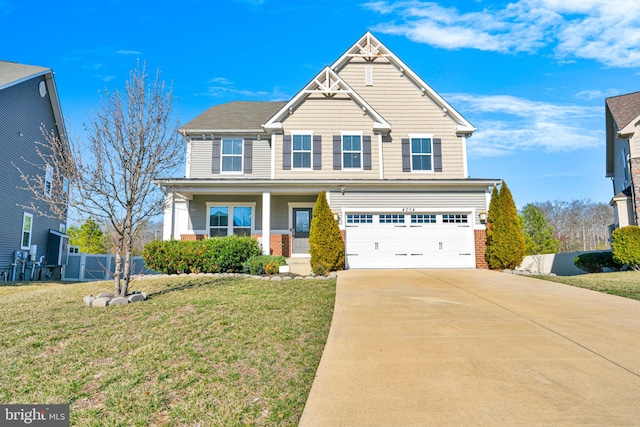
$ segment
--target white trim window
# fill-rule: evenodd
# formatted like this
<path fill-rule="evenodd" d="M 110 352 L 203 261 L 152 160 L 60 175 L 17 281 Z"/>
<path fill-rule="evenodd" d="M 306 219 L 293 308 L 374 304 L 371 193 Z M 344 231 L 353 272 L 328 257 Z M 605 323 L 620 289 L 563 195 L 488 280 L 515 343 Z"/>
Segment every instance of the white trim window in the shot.
<path fill-rule="evenodd" d="M 346 133 L 342 133 L 342 169 L 362 169 L 362 134 Z"/>
<path fill-rule="evenodd" d="M 234 205 L 223 203 L 209 203 L 207 206 L 207 229 L 210 237 L 222 237 L 230 235 L 249 236 L 253 235 L 254 225 L 254 217 L 255 205 Z"/>
<path fill-rule="evenodd" d="M 223 138 L 221 144 L 222 144 L 221 151 L 221 173 L 243 173 L 243 149 L 244 143 L 242 138 Z"/>
<path fill-rule="evenodd" d="M 24 211 L 23 216 L 22 230 L 21 239 L 21 249 L 25 250 L 29 250 L 31 245 L 32 232 L 33 224 L 33 215 Z"/>
<path fill-rule="evenodd" d="M 411 171 L 428 172 L 433 171 L 433 140 L 432 135 L 410 135 L 411 165 Z"/>
<path fill-rule="evenodd" d="M 47 164 L 46 167 L 45 179 L 44 184 L 44 192 L 46 196 L 51 196 L 52 188 L 53 174 L 54 170 L 52 166 Z"/>
<path fill-rule="evenodd" d="M 310 133 L 300 133 L 296 134 L 292 134 L 292 169 L 301 169 L 312 170 L 312 145 L 313 135 Z"/>

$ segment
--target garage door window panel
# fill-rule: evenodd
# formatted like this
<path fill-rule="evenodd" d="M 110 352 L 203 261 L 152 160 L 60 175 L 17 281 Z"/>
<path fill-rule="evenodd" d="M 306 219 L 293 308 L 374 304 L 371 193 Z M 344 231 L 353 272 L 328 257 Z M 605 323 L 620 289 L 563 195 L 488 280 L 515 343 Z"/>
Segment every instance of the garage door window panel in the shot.
<path fill-rule="evenodd" d="M 443 214 L 442 219 L 442 220 L 444 224 L 467 224 L 468 222 L 468 215 L 464 214 Z"/>
<path fill-rule="evenodd" d="M 379 222 L 382 224 L 404 224 L 405 222 L 405 215 L 403 214 L 384 214 L 379 216 Z"/>
<path fill-rule="evenodd" d="M 414 224 L 435 224 L 436 222 L 436 215 L 434 214 L 412 214 L 411 217 L 411 223 Z"/>
<path fill-rule="evenodd" d="M 348 214 L 347 217 L 347 224 L 369 224 L 373 223 L 373 215 L 369 214 Z"/>

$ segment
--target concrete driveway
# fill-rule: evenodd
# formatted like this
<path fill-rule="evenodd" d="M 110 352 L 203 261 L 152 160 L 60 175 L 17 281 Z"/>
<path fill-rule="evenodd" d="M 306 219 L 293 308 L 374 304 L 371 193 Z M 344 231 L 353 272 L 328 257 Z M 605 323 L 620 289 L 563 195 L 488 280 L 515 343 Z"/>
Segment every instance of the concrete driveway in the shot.
<path fill-rule="evenodd" d="M 464 425 L 640 425 L 640 302 L 540 280 L 481 270 L 354 270 L 339 273 L 335 311 L 327 344 L 301 420 L 300 426 L 385 426 Z"/>

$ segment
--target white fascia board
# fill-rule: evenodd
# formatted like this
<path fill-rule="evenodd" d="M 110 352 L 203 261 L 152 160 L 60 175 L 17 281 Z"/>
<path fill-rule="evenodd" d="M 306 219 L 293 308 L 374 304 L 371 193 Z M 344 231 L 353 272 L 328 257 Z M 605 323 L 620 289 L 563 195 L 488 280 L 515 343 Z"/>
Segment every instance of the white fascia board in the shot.
<path fill-rule="evenodd" d="M 635 130 L 636 126 L 640 120 L 640 115 L 635 118 L 624 128 L 618 132 L 618 136 L 625 138 L 629 137 L 635 133 Z"/>
<path fill-rule="evenodd" d="M 206 133 L 210 134 L 221 133 L 265 133 L 264 129 L 187 129 L 183 128 L 178 131 L 185 136 L 189 134 L 199 134 Z"/>
<path fill-rule="evenodd" d="M 424 88 L 425 95 L 432 99 L 443 111 L 444 114 L 452 116 L 458 124 L 457 133 L 470 134 L 474 132 L 476 128 L 454 109 L 434 90 L 390 50 L 374 36 L 371 32 L 367 32 L 349 49 L 331 65 L 331 69 L 337 71 L 341 69 L 347 63 L 351 60 L 354 51 L 359 50 L 361 42 L 368 37 L 372 41 L 378 44 L 378 48 L 381 52 L 381 57 L 385 58 L 400 70 L 420 88 Z"/>

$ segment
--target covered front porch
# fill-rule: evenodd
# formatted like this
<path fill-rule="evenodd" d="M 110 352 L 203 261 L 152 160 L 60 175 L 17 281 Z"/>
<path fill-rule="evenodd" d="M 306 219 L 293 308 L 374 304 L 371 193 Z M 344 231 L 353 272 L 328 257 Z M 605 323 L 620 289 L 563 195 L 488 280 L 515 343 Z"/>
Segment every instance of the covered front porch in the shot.
<path fill-rule="evenodd" d="M 233 235 L 252 236 L 262 244 L 264 254 L 277 255 L 288 257 L 309 257 L 309 232 L 313 210 L 320 188 L 302 189 L 283 189 L 267 191 L 257 191 L 253 188 L 237 185 L 228 188 L 225 184 L 225 188 L 176 188 L 168 192 L 165 205 L 164 240 L 198 240 L 210 237 Z"/>

